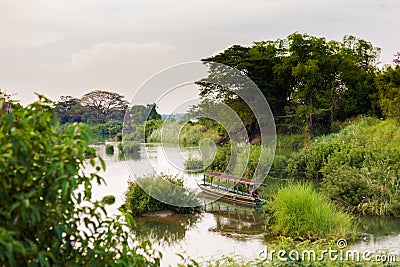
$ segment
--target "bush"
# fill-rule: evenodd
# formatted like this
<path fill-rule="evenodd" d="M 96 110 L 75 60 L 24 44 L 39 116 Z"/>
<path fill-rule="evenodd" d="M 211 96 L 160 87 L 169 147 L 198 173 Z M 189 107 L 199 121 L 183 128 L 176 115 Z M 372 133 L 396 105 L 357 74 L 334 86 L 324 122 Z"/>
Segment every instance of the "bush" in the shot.
<path fill-rule="evenodd" d="M 351 217 L 347 214 L 337 209 L 331 201 L 321 193 L 314 190 L 311 184 L 303 183 L 290 183 L 280 189 L 267 204 L 268 211 L 272 214 L 271 229 L 276 234 L 297 238 L 305 238 L 338 237 L 343 238 L 349 235 L 352 228 L 354 230 Z"/>
<path fill-rule="evenodd" d="M 192 158 L 190 158 L 184 162 L 184 164 L 185 170 L 193 172 L 199 172 L 203 170 L 203 161 L 200 159 Z"/>
<path fill-rule="evenodd" d="M 51 108 L 52 102 L 40 96 L 39 101 L 23 109 L 6 113 L 0 110 L 0 178 L 0 266 L 109 266 L 114 265 L 159 266 L 160 258 L 151 249 L 151 245 L 147 242 L 133 247 L 134 241 L 124 229 L 133 223 L 132 217 L 119 215 L 112 218 L 108 217 L 101 201 L 94 202 L 91 198 L 93 182 L 102 183 L 103 179 L 97 173 L 105 168 L 104 161 L 99 157 L 101 166 L 97 166 L 92 158 L 89 162 L 97 171 L 93 173 L 81 172 L 86 163 L 84 151 L 94 151 L 89 146 L 90 130 L 86 125 L 74 124 L 57 134 L 54 126 L 57 122 Z"/>
<path fill-rule="evenodd" d="M 110 144 L 107 144 L 106 147 L 106 154 L 110 154 L 110 155 L 114 154 L 114 146 Z"/>
<path fill-rule="evenodd" d="M 348 126 L 338 133 L 317 139 L 312 145 L 310 149 L 303 149 L 289 159 L 287 170 L 291 177 L 312 179 L 321 182 L 321 189 L 336 202 L 354 212 L 366 214 L 400 216 L 398 196 L 400 189 L 400 136 L 398 129 L 399 124 L 395 121 L 382 121 L 372 118 L 359 118 L 355 123 Z"/>
<path fill-rule="evenodd" d="M 140 148 L 140 143 L 136 141 L 124 141 L 118 145 L 118 148 L 120 152 L 127 153 L 131 153 L 140 152 L 141 146 Z"/>
<path fill-rule="evenodd" d="M 162 175 L 155 177 L 147 177 L 137 178 L 135 182 L 131 181 L 128 182 L 128 189 L 125 194 L 125 208 L 134 215 L 138 215 L 144 213 L 164 210 L 168 210 L 180 213 L 191 213 L 200 211 L 200 203 L 193 192 L 184 187 L 182 179 L 175 177 Z M 175 206 L 166 203 L 171 203 L 178 198 L 180 206 Z M 152 195 L 156 195 L 162 199 L 155 199 Z M 152 193 L 150 195 L 146 192 Z"/>
<path fill-rule="evenodd" d="M 115 203 L 115 196 L 111 195 L 106 195 L 108 196 L 104 196 L 102 200 L 103 202 L 104 203 L 110 205 Z"/>

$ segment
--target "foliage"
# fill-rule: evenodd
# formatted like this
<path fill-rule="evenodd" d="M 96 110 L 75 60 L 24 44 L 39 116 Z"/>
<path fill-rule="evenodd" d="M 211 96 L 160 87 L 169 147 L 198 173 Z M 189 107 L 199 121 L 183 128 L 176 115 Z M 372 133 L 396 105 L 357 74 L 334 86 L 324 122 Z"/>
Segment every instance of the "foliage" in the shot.
<path fill-rule="evenodd" d="M 111 205 L 109 204 L 114 204 L 115 202 L 115 196 L 111 195 L 106 195 L 108 196 L 104 196 L 102 200 L 103 202 L 103 203 L 107 204 Z"/>
<path fill-rule="evenodd" d="M 114 146 L 111 144 L 107 144 L 105 150 L 106 148 L 106 154 L 112 154 L 110 155 L 114 154 Z"/>
<path fill-rule="evenodd" d="M 219 124 L 215 123 L 205 123 L 203 119 L 203 122 L 192 123 L 190 122 L 185 124 L 182 128 L 179 134 L 179 143 L 184 146 L 195 145 L 199 145 L 201 141 L 207 138 L 211 139 L 215 143 L 219 143 L 222 139 L 219 130 Z"/>
<path fill-rule="evenodd" d="M 258 87 L 268 101 L 274 115 L 277 119 L 279 133 L 301 133 L 306 129 L 312 139 L 315 133 L 320 134 L 331 133 L 336 116 L 342 120 L 362 114 L 380 114 L 377 102 L 377 90 L 374 82 L 380 49 L 373 46 L 370 42 L 351 36 L 345 36 L 342 41 L 329 41 L 322 37 L 317 37 L 306 34 L 294 33 L 283 39 L 256 42 L 251 46 L 247 47 L 235 45 L 214 56 L 202 60 L 206 62 L 217 62 L 233 67 L 246 74 Z M 222 86 L 207 82 L 208 79 L 225 79 L 223 74 L 218 66 L 210 68 L 209 77 L 199 81 L 202 102 L 197 106 L 199 110 L 209 108 L 209 104 L 223 102 L 231 107 L 243 122 L 251 139 L 260 133 L 254 115 L 244 101 Z"/>
<path fill-rule="evenodd" d="M 89 110 L 85 107 L 81 105 L 80 99 L 70 96 L 61 96 L 59 101 L 56 103 L 54 111 L 58 119 L 61 124 L 79 122 L 84 122 L 88 120 L 89 118 Z"/>
<path fill-rule="evenodd" d="M 184 164 L 185 170 L 193 172 L 199 172 L 203 170 L 203 161 L 200 159 L 192 158 L 190 158 L 184 162 Z"/>
<path fill-rule="evenodd" d="M 148 177 L 136 178 L 136 182 L 130 181 L 128 183 L 128 189 L 125 194 L 125 208 L 134 215 L 138 215 L 144 213 L 164 210 L 168 210 L 180 213 L 191 213 L 200 211 L 199 203 L 193 192 L 192 192 L 183 185 L 183 180 L 178 178 L 164 175 L 162 175 L 155 177 Z M 180 206 L 177 206 L 166 204 L 178 199 Z M 151 195 L 155 195 L 163 199 L 156 199 Z M 150 196 L 147 192 L 151 192 Z"/>
<path fill-rule="evenodd" d="M 283 134 L 281 135 L 277 135 L 277 147 L 280 148 L 294 148 L 299 149 L 304 147 L 310 143 L 309 139 L 306 135 L 302 134 Z"/>
<path fill-rule="evenodd" d="M 118 146 L 119 151 L 124 153 L 124 154 L 128 153 L 132 153 L 139 152 L 141 148 L 140 145 L 140 143 L 136 141 L 125 141 L 121 143 Z"/>
<path fill-rule="evenodd" d="M 86 94 L 82 97 L 80 101 L 82 106 L 87 107 L 91 115 L 91 120 L 97 123 L 105 123 L 108 119 L 122 120 L 123 117 L 128 104 L 128 103 L 123 96 L 117 93 L 100 90 L 96 90 Z"/>
<path fill-rule="evenodd" d="M 145 106 L 143 105 L 135 105 L 127 109 L 125 116 L 127 118 L 124 122 L 123 133 L 123 140 L 133 141 L 137 141 L 141 143 L 147 142 L 147 139 L 151 137 L 152 132 L 162 127 L 163 123 L 161 119 L 161 115 L 157 113 L 155 104 L 149 104 Z"/>
<path fill-rule="evenodd" d="M 103 141 L 108 139 L 109 140 L 115 138 L 117 138 L 117 135 L 122 132 L 123 121 L 113 120 L 108 120 L 107 122 L 100 124 L 89 124 L 89 126 L 94 135 L 94 136 Z"/>
<path fill-rule="evenodd" d="M 87 126 L 74 124 L 59 135 L 55 129 L 56 119 L 51 109 L 51 102 L 41 96 L 39 100 L 26 108 L 8 113 L 1 111 L 0 122 L 1 157 L 0 166 L 0 204 L 0 265 L 11 266 L 118 266 L 144 265 L 159 266 L 160 258 L 151 248 L 148 242 L 133 247 L 134 241 L 124 229 L 134 221 L 129 215 L 118 215 L 113 218 L 107 217 L 102 201 L 92 201 L 91 183 L 102 183 L 103 179 L 96 173 L 105 167 L 104 161 L 99 157 L 101 166 L 95 166 L 95 161 L 90 159 L 90 164 L 96 168 L 97 172 L 88 174 L 82 171 L 85 167 L 84 151 L 94 151 L 89 145 L 90 132 Z"/>
<path fill-rule="evenodd" d="M 379 104 L 383 114 L 385 116 L 388 118 L 394 118 L 400 121 L 400 64 L 395 67 L 387 67 L 387 69 L 379 74 L 375 82 L 377 87 L 379 91 Z"/>
<path fill-rule="evenodd" d="M 400 136 L 398 129 L 398 122 L 392 120 L 382 121 L 372 118 L 361 118 L 345 128 L 338 133 L 318 139 L 312 144 L 311 149 L 303 149 L 288 160 L 288 173 L 293 177 L 312 179 L 320 182 L 321 188 L 334 201 L 352 211 L 367 214 L 400 216 L 400 198 L 398 197 L 400 189 L 400 148 L 399 144 Z"/>
<path fill-rule="evenodd" d="M 247 178 L 252 179 L 259 164 L 259 173 L 267 173 L 267 167 L 270 165 L 273 158 L 272 150 L 259 145 L 250 145 L 248 151 L 240 145 L 235 146 L 235 145 L 228 144 L 217 148 L 216 154 L 211 164 L 207 167 L 207 171 L 220 172 L 224 172 Z M 284 156 L 278 157 L 276 161 L 271 164 L 271 172 L 280 177 L 284 175 L 286 171 L 284 169 L 280 169 L 284 163 L 281 161 L 286 161 Z"/>
<path fill-rule="evenodd" d="M 298 238 L 314 238 L 329 237 L 327 238 L 338 237 L 343 238 L 348 236 L 353 227 L 352 218 L 347 214 L 337 209 L 330 200 L 321 193 L 317 192 L 310 184 L 302 183 L 289 183 L 280 189 L 267 204 L 268 211 L 272 214 L 272 218 L 270 222 L 272 233 Z"/>

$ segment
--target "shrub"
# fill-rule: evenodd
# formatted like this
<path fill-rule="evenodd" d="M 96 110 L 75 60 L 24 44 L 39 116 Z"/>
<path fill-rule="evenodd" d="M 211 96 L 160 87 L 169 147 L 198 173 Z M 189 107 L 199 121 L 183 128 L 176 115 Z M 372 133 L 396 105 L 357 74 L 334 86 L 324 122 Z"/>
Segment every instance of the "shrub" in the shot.
<path fill-rule="evenodd" d="M 303 149 L 289 159 L 287 170 L 292 177 L 313 179 L 321 183 L 321 190 L 339 204 L 354 212 L 366 214 L 399 216 L 399 207 L 398 196 L 400 189 L 400 135 L 398 129 L 399 124 L 395 121 L 382 121 L 372 118 L 358 118 L 355 123 L 348 126 L 338 133 L 320 138 L 313 143 L 310 149 Z"/>
<path fill-rule="evenodd" d="M 192 192 L 183 185 L 183 180 L 176 177 L 161 175 L 156 177 L 147 177 L 137 178 L 135 182 L 131 181 L 128 182 L 128 189 L 125 194 L 125 207 L 134 215 L 142 214 L 143 213 L 164 210 L 170 210 L 179 213 L 191 213 L 200 211 L 200 203 L 193 192 Z M 179 199 L 179 206 L 175 206 L 167 203 L 171 203 Z M 154 199 L 154 195 L 161 199 Z M 147 192 L 150 192 L 150 196 Z"/>
<path fill-rule="evenodd" d="M 272 221 L 271 228 L 274 233 L 295 238 L 310 238 L 333 237 L 339 237 L 343 238 L 348 236 L 353 226 L 352 219 L 349 215 L 337 209 L 331 201 L 321 193 L 315 191 L 311 184 L 303 183 L 289 183 L 284 187 L 280 188 L 272 200 L 267 203 L 267 207 L 272 214 Z"/>
<path fill-rule="evenodd" d="M 51 108 L 52 103 L 42 96 L 38 101 L 16 112 L 6 113 L 0 110 L 0 178 L 0 266 L 113 266 L 117 265 L 130 266 L 158 266 L 161 260 L 151 249 L 151 244 L 147 242 L 133 247 L 134 241 L 124 229 L 134 221 L 128 213 L 124 218 L 120 214 L 112 218 L 108 217 L 102 201 L 92 201 L 92 183 L 102 183 L 103 179 L 97 173 L 106 167 L 104 161 L 99 157 L 100 167 L 92 158 L 89 162 L 97 171 L 93 173 L 82 172 L 86 162 L 84 155 L 85 151 L 94 151 L 89 146 L 90 130 L 86 125 L 72 124 L 61 133 L 57 133 L 54 126 L 57 122 Z"/>
<path fill-rule="evenodd" d="M 110 144 L 107 144 L 106 147 L 106 154 L 112 154 L 110 155 L 114 154 L 114 146 Z"/>
<path fill-rule="evenodd" d="M 119 151 L 125 153 L 132 153 L 139 152 L 140 150 L 140 143 L 136 141 L 124 141 L 118 145 Z"/>
<path fill-rule="evenodd" d="M 203 161 L 200 159 L 192 158 L 190 158 L 184 162 L 184 164 L 185 170 L 193 172 L 199 172 L 203 170 Z"/>
<path fill-rule="evenodd" d="M 107 204 L 111 205 L 109 204 L 114 204 L 115 202 L 115 196 L 111 195 L 106 195 L 108 196 L 104 196 L 102 200 L 103 202 L 103 203 Z"/>

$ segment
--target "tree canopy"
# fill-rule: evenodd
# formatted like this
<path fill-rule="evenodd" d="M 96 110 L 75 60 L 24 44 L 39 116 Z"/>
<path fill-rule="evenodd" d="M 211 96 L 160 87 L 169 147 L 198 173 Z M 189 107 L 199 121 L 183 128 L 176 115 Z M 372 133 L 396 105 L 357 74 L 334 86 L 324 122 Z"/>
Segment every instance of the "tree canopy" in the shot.
<path fill-rule="evenodd" d="M 379 114 L 376 96 L 377 91 L 374 82 L 377 71 L 376 65 L 380 51 L 369 42 L 352 36 L 345 36 L 342 41 L 328 41 L 322 37 L 317 37 L 306 34 L 294 33 L 284 39 L 256 42 L 250 47 L 235 45 L 214 56 L 202 60 L 206 62 L 218 62 L 236 68 L 254 81 L 266 98 L 277 121 L 279 131 L 286 131 L 291 121 L 300 121 L 299 132 L 304 126 L 312 139 L 315 131 L 315 121 L 319 121 L 320 131 L 329 132 L 335 119 L 342 119 L 360 114 Z M 242 119 L 252 120 L 245 125 L 250 136 L 256 135 L 257 125 L 255 119 L 250 110 L 242 100 L 225 88 L 210 84 L 203 80 L 198 83 L 201 87 L 200 94 L 204 101 L 214 102 L 218 99 L 223 101 L 236 111 Z M 209 77 L 222 77 L 217 67 L 210 70 Z"/>

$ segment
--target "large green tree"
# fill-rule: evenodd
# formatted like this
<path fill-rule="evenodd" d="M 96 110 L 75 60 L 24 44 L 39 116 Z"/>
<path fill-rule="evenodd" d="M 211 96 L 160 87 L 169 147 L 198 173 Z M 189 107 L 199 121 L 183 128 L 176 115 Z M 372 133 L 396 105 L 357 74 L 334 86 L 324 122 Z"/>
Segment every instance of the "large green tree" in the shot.
<path fill-rule="evenodd" d="M 324 38 L 317 37 L 306 34 L 295 33 L 282 40 L 256 42 L 250 47 L 235 45 L 212 57 L 203 59 L 204 62 L 215 62 L 234 67 L 254 81 L 266 98 L 278 123 L 284 120 L 289 130 L 289 124 L 301 122 L 296 128 L 305 128 L 312 139 L 315 129 L 314 125 L 316 120 L 326 129 L 321 132 L 330 132 L 335 118 L 344 119 L 362 114 L 379 114 L 379 109 L 377 103 L 377 90 L 374 84 L 374 80 L 377 70 L 376 65 L 380 50 L 367 41 L 351 36 L 345 36 L 342 41 L 328 41 Z M 230 106 L 239 116 L 243 120 L 250 137 L 257 135 L 258 126 L 253 114 L 247 105 L 233 93 L 226 88 L 210 83 L 203 79 L 197 83 L 201 86 L 200 95 L 203 99 L 203 103 L 198 106 L 196 112 L 200 114 L 202 109 L 207 108 L 209 103 L 222 101 Z M 223 67 L 211 66 L 208 79 L 213 80 L 224 79 Z"/>

